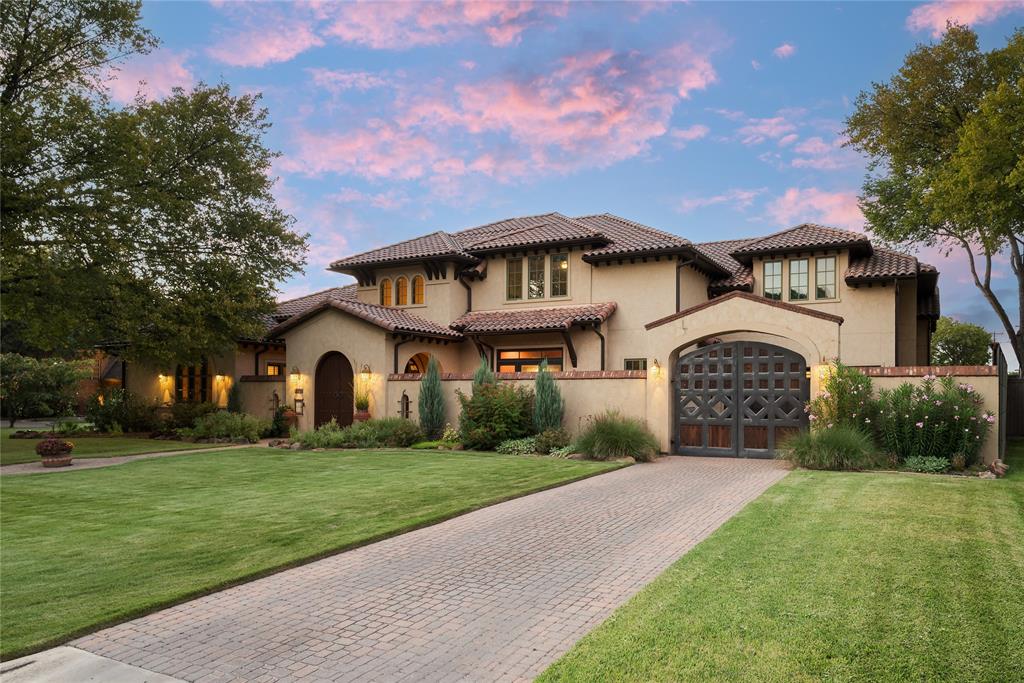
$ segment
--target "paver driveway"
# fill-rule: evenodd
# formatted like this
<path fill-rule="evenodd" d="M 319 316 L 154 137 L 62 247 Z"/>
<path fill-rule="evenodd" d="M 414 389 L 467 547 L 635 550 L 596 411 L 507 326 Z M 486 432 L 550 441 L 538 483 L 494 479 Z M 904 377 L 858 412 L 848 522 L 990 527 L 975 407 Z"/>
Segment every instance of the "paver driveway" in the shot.
<path fill-rule="evenodd" d="M 129 664 L 190 681 L 359 680 L 385 681 L 522 680 L 534 677 L 666 567 L 786 473 L 773 461 L 669 457 L 486 508 L 454 519 L 201 598 L 102 631 L 73 642 L 73 646 Z"/>

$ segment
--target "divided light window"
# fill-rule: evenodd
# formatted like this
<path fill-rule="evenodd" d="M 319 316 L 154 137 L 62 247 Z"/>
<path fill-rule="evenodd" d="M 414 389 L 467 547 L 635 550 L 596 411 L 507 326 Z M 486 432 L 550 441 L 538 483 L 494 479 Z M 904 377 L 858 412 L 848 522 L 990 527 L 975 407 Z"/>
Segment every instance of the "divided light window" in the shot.
<path fill-rule="evenodd" d="M 822 257 L 816 259 L 816 299 L 834 299 L 836 296 L 836 259 L 833 255 L 832 257 Z"/>
<path fill-rule="evenodd" d="M 425 298 L 425 282 L 422 276 L 417 275 L 413 277 L 413 288 L 412 303 L 415 305 L 423 305 Z"/>
<path fill-rule="evenodd" d="M 764 297 L 769 299 L 778 300 L 782 298 L 782 261 L 771 261 L 763 263 L 763 289 Z"/>
<path fill-rule="evenodd" d="M 174 394 L 175 402 L 204 402 L 208 401 L 210 382 L 207 363 L 204 359 L 200 366 L 187 366 L 177 365 L 174 381 Z"/>
<path fill-rule="evenodd" d="M 631 370 L 638 370 L 645 371 L 647 368 L 647 358 L 628 358 L 624 360 L 624 370 L 630 371 Z"/>
<path fill-rule="evenodd" d="M 522 292 L 523 282 L 523 259 L 515 258 L 517 259 L 508 259 L 506 263 L 506 296 L 508 300 L 519 300 L 523 298 Z"/>
<path fill-rule="evenodd" d="M 545 295 L 545 264 L 546 256 L 531 256 L 528 260 L 528 298 L 533 299 L 542 299 Z"/>
<path fill-rule="evenodd" d="M 395 286 L 396 293 L 395 300 L 395 305 L 400 306 L 408 305 L 408 280 L 404 277 L 400 277 L 396 279 Z"/>
<path fill-rule="evenodd" d="M 268 362 L 266 366 L 266 375 L 271 376 L 281 376 L 285 374 L 285 363 L 281 362 Z"/>
<path fill-rule="evenodd" d="M 537 372 L 542 361 L 547 360 L 549 372 L 562 372 L 563 364 L 563 352 L 561 348 L 543 348 L 539 349 L 498 350 L 498 372 Z"/>
<path fill-rule="evenodd" d="M 568 296 L 568 268 L 569 266 L 567 254 L 554 254 L 550 258 L 551 281 L 550 286 L 551 290 L 550 297 L 561 297 Z"/>
<path fill-rule="evenodd" d="M 790 300 L 808 300 L 808 259 L 794 259 L 789 262 Z"/>
<path fill-rule="evenodd" d="M 391 306 L 392 298 L 392 281 L 389 279 L 383 279 L 380 284 L 380 304 L 384 306 Z"/>

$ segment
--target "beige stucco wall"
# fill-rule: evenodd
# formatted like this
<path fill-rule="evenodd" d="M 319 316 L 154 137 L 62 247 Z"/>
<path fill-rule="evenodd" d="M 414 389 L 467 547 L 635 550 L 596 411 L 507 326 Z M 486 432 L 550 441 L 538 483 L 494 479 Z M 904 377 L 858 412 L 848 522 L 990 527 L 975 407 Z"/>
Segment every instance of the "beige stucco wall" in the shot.
<path fill-rule="evenodd" d="M 174 366 L 163 367 L 150 363 L 137 362 L 128 364 L 126 389 L 145 400 L 157 402 L 163 405 L 172 404 L 174 396 Z M 234 351 L 211 358 L 208 363 L 208 372 L 211 378 L 209 400 L 223 406 L 227 406 L 227 394 L 233 380 L 236 361 Z"/>
<path fill-rule="evenodd" d="M 593 267 L 582 260 L 582 250 L 578 248 L 560 250 L 552 253 L 569 253 L 569 288 L 568 295 L 563 297 L 546 297 L 542 299 L 527 299 L 525 290 L 526 272 L 524 267 L 524 298 L 520 300 L 506 300 L 506 275 L 507 257 L 503 255 L 487 257 L 487 278 L 472 282 L 473 292 L 473 310 L 488 310 L 559 306 L 592 302 L 591 287 Z M 550 272 L 546 264 L 545 281 L 546 288 L 550 290 Z M 521 254 L 509 258 L 522 258 L 525 262 L 527 255 Z"/>
<path fill-rule="evenodd" d="M 279 381 L 243 381 L 239 382 L 243 412 L 263 418 L 272 418 L 274 413 L 274 394 L 276 393 L 281 405 L 288 403 L 285 399 L 286 377 L 282 376 Z"/>
<path fill-rule="evenodd" d="M 455 280 L 456 267 L 449 263 L 445 279 L 428 280 L 425 269 L 419 264 L 410 264 L 399 267 L 378 269 L 376 272 L 377 284 L 357 287 L 357 299 L 365 303 L 380 304 L 380 283 L 385 279 L 390 279 L 393 285 L 392 298 L 393 304 L 395 295 L 394 283 L 398 277 L 405 276 L 409 282 L 409 301 L 412 302 L 412 278 L 418 275 L 424 277 L 424 303 L 395 306 L 423 318 L 446 325 L 466 311 L 467 293 L 462 284 Z"/>

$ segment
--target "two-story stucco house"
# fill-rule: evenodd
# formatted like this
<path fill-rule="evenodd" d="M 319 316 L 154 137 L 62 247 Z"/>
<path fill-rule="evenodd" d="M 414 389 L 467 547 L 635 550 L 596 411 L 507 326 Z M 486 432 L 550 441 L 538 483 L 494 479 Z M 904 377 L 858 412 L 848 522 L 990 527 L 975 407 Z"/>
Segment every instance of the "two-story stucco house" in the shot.
<path fill-rule="evenodd" d="M 611 407 L 646 420 L 667 452 L 770 455 L 781 436 L 805 425 L 804 405 L 816 380 L 811 369 L 835 358 L 856 366 L 927 365 L 930 334 L 939 313 L 936 269 L 910 256 L 872 245 L 866 235 L 808 223 L 751 239 L 700 243 L 609 214 L 572 217 L 552 213 L 504 220 L 455 232 L 441 231 L 335 261 L 329 269 L 355 277 L 356 283 L 282 303 L 263 341 L 244 342 L 219 372 L 207 369 L 201 379 L 166 375 L 168 395 L 219 377 L 244 383 L 247 409 L 263 413 L 272 400 L 296 405 L 302 429 L 334 419 L 344 424 L 353 420 L 353 382 L 363 381 L 370 390 L 372 416 L 415 415 L 420 374 L 431 356 L 442 368 L 451 423 L 457 423 L 456 389 L 468 390 L 471 374 L 483 358 L 508 381 L 528 381 L 543 359 L 557 375 L 566 404 L 566 427 L 575 429 L 588 417 Z"/>

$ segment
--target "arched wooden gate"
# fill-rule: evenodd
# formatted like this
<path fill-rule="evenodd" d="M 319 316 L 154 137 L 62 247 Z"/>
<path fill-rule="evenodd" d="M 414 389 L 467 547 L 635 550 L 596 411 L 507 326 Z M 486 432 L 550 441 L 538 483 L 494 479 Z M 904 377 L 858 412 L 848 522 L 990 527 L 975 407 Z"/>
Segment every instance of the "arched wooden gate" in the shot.
<path fill-rule="evenodd" d="M 339 352 L 329 352 L 321 358 L 316 368 L 314 392 L 314 426 L 318 427 L 334 418 L 340 426 L 350 425 L 353 421 L 354 398 L 353 393 L 353 369 L 348 359 Z"/>
<path fill-rule="evenodd" d="M 805 427 L 808 420 L 804 408 L 809 397 L 810 384 L 805 359 L 793 351 L 761 342 L 723 342 L 709 345 L 680 357 L 676 364 L 674 378 L 675 451 L 684 454 L 759 457 L 773 457 L 778 444 L 787 436 Z"/>

